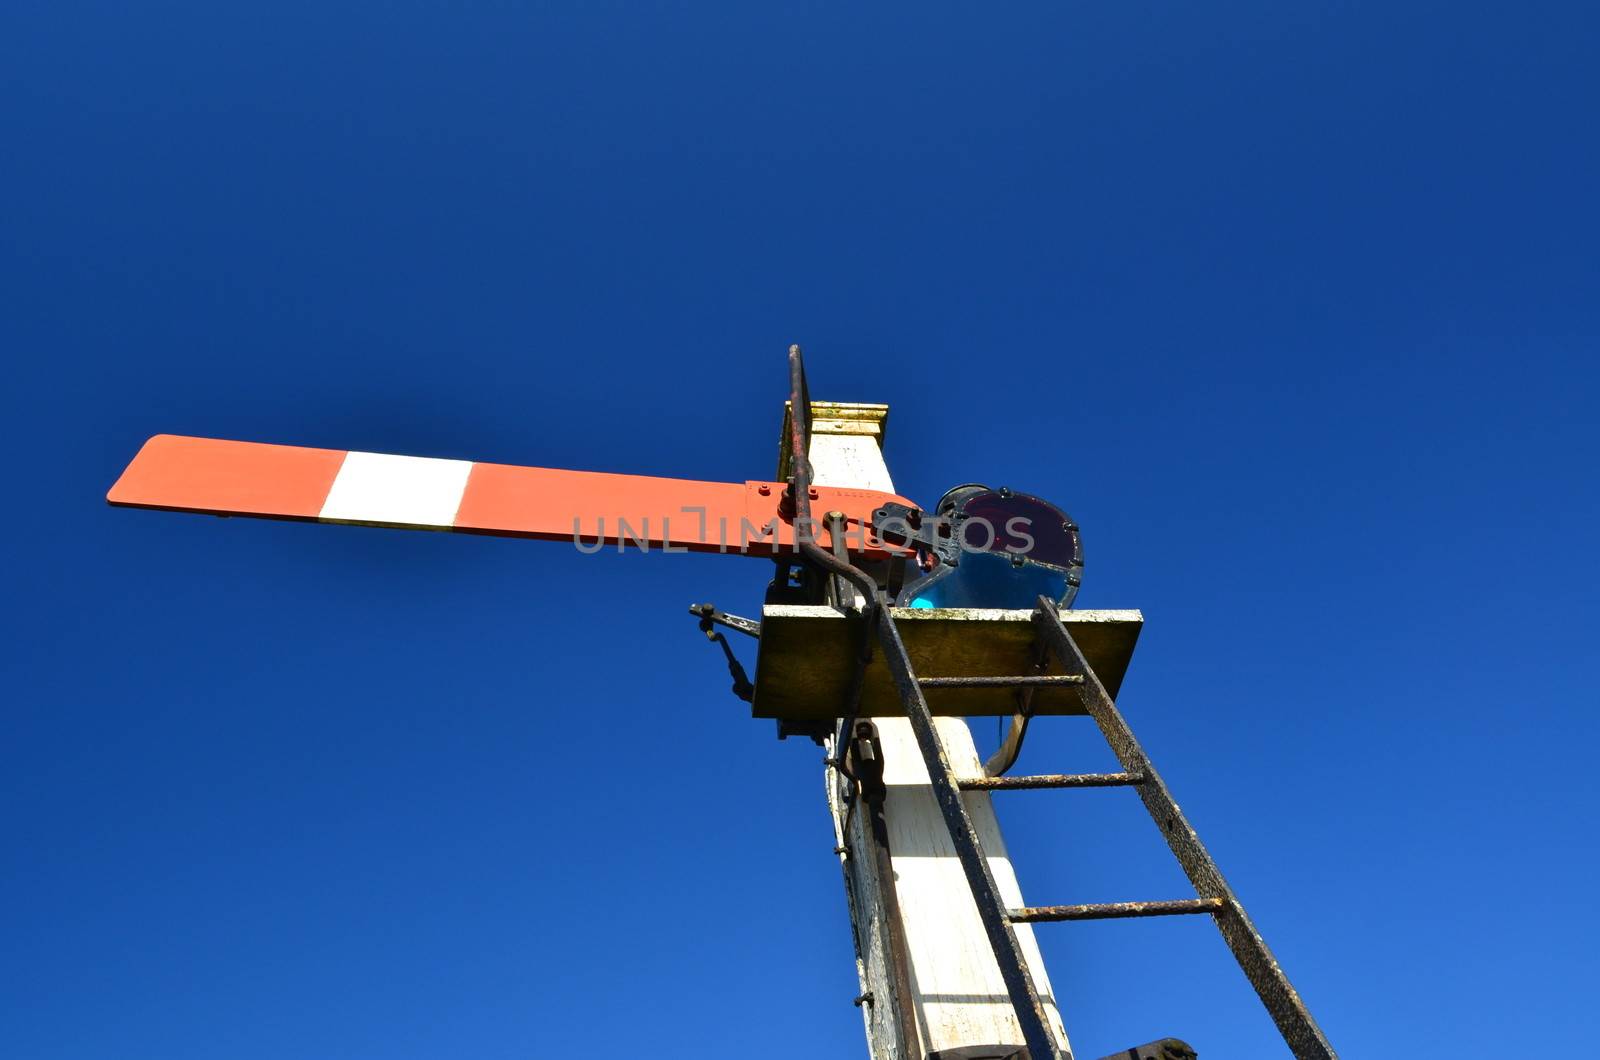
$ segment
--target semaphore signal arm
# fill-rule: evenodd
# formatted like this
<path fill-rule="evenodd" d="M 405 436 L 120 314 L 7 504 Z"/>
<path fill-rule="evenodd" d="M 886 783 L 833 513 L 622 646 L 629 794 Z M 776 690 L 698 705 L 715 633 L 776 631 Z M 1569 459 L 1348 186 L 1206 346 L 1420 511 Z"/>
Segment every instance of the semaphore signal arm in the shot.
<path fill-rule="evenodd" d="M 586 552 L 610 545 L 669 551 L 718 552 L 774 559 L 797 550 L 797 533 L 833 550 L 832 512 L 844 517 L 839 536 L 846 552 L 856 561 L 879 561 L 907 555 L 908 549 L 883 541 L 873 527 L 874 514 L 887 505 L 916 507 L 904 497 L 874 490 L 813 486 L 807 490 L 815 524 L 796 514 L 788 485 L 767 481 L 728 483 L 566 470 L 157 434 L 148 440 L 106 496 L 111 505 L 208 514 L 393 527 L 572 542 Z"/>

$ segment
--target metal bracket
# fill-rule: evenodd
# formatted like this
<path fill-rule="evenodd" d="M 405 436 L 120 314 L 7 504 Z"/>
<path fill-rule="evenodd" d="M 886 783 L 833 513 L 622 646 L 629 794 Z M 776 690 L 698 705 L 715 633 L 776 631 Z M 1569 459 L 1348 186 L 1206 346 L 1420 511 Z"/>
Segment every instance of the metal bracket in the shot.
<path fill-rule="evenodd" d="M 958 566 L 961 552 L 959 535 L 955 531 L 957 522 L 947 517 L 931 515 L 919 509 L 894 502 L 889 502 L 875 510 L 872 517 L 872 528 L 881 540 L 893 545 L 916 548 L 919 552 L 936 556 L 944 563 Z"/>
<path fill-rule="evenodd" d="M 713 639 L 711 624 L 718 624 L 758 639 L 760 635 L 760 622 L 739 616 L 722 612 L 710 603 L 690 605 L 689 612 L 702 618 L 700 625 L 701 630 L 706 633 L 709 639 Z"/>

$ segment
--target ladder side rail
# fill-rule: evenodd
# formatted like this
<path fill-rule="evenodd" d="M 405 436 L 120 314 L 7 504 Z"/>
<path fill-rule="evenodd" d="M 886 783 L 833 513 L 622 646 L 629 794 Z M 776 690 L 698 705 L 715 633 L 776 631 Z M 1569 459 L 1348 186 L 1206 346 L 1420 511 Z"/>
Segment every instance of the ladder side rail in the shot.
<path fill-rule="evenodd" d="M 896 684 L 928 772 L 931 785 L 983 923 L 1032 1060 L 1071 1060 L 1071 1054 L 1063 1052 L 1051 1031 L 1029 967 L 980 844 L 979 837 L 963 801 L 959 785 L 893 617 L 884 608 L 876 625 L 886 664 Z"/>
<path fill-rule="evenodd" d="M 1142 778 L 1134 787 L 1200 897 L 1222 901 L 1214 916 L 1218 929 L 1297 1060 L 1336 1060 L 1337 1055 L 1324 1035 L 1147 756 L 1132 731 L 1047 598 L 1040 597 L 1034 621 L 1046 646 L 1055 653 L 1068 673 L 1082 674 L 1084 681 L 1075 691 L 1127 773 Z"/>

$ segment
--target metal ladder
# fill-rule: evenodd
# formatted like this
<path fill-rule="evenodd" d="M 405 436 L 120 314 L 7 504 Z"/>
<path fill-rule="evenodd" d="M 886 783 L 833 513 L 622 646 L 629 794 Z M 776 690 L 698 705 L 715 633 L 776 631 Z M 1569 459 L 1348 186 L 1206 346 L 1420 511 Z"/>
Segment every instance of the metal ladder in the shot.
<path fill-rule="evenodd" d="M 1048 599 L 1041 597 L 1032 616 L 1039 647 L 1058 661 L 1064 673 L 989 677 L 920 677 L 915 672 L 889 607 L 873 607 L 867 612 L 927 768 L 935 796 L 970 887 L 1022 1031 L 1031 1060 L 1071 1060 L 1053 1037 L 1014 928 L 1015 924 L 1209 913 L 1297 1060 L 1335 1060 L 1334 1051 L 1149 760 L 1128 725 Z M 1127 786 L 1135 789 L 1196 891 L 1195 898 L 1009 909 L 1002 900 L 960 792 Z M 926 700 L 924 689 L 980 685 L 991 687 L 1071 686 L 1119 760 L 1122 772 L 958 779 L 952 768 Z"/>
<path fill-rule="evenodd" d="M 852 563 L 843 541 L 842 520 L 828 518 L 834 551 L 822 548 L 813 537 L 818 523 L 811 518 L 810 401 L 801 348 L 793 344 L 789 350 L 790 398 L 785 446 L 790 458 L 785 506 L 796 528 L 797 555 L 829 580 L 834 604 L 862 615 L 867 627 L 833 747 L 838 755 L 853 735 L 872 644 L 880 645 L 925 763 L 933 791 L 967 879 L 1025 1039 L 1030 1060 L 1069 1060 L 1052 1035 L 1013 926 L 1021 923 L 1209 913 L 1297 1060 L 1335 1060 L 1335 1053 L 1143 751 L 1126 722 L 1062 622 L 1052 601 L 1040 596 L 1033 617 L 1038 648 L 1059 662 L 1065 673 L 990 677 L 918 677 L 877 579 Z M 1198 895 L 1191 899 L 1009 909 L 1003 904 L 960 791 L 1134 786 Z M 1071 685 L 1118 758 L 1122 773 L 957 779 L 935 727 L 923 690 L 943 685 L 1028 688 L 1049 685 Z M 1021 721 L 999 756 L 1009 763 L 1019 746 Z"/>

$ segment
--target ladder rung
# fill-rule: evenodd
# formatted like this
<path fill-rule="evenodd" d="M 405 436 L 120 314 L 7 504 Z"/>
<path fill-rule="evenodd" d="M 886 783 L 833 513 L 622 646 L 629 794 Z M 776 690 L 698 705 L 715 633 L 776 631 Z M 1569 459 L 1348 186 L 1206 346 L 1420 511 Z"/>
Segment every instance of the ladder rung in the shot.
<path fill-rule="evenodd" d="M 1006 676 L 930 677 L 917 677 L 919 685 L 930 688 L 967 688 L 1055 686 L 1083 684 L 1084 678 L 1080 675 L 1014 675 Z"/>
<path fill-rule="evenodd" d="M 1167 915 L 1202 914 L 1215 914 L 1227 908 L 1222 898 L 1197 898 L 1176 900 L 1034 907 L 1007 910 L 1007 916 L 1013 922 L 1047 922 L 1126 918 Z"/>
<path fill-rule="evenodd" d="M 1126 772 L 1094 774 L 1058 774 L 1005 776 L 961 779 L 958 786 L 963 790 L 1018 790 L 1052 788 L 1099 787 L 1129 786 L 1143 783 L 1143 775 Z"/>

